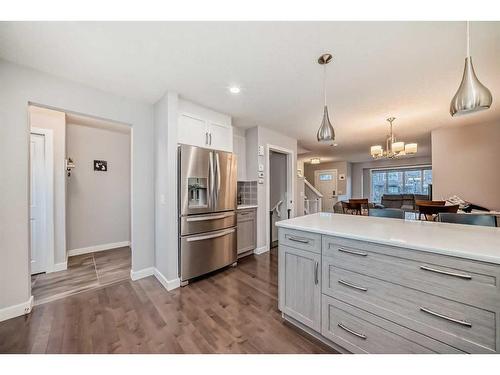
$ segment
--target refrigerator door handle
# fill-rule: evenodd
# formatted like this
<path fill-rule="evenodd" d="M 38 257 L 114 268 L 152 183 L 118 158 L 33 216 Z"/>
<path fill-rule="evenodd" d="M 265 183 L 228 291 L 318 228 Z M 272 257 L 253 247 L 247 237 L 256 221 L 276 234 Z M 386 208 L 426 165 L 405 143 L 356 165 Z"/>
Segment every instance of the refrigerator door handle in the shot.
<path fill-rule="evenodd" d="M 217 208 L 221 182 L 220 169 L 219 154 L 217 153 L 215 154 L 216 164 L 216 173 L 217 177 L 216 184 L 216 206 Z"/>
<path fill-rule="evenodd" d="M 209 151 L 209 179 L 208 204 L 209 208 L 213 208 L 214 204 L 213 205 L 214 195 L 214 185 L 215 179 L 214 174 L 214 166 L 213 153 Z"/>
<path fill-rule="evenodd" d="M 229 212 L 231 213 L 220 214 L 222 215 L 201 216 L 195 217 L 190 217 L 186 219 L 186 222 L 196 222 L 203 221 L 216 220 L 223 219 L 225 218 L 234 216 L 235 214 L 234 212 Z"/>

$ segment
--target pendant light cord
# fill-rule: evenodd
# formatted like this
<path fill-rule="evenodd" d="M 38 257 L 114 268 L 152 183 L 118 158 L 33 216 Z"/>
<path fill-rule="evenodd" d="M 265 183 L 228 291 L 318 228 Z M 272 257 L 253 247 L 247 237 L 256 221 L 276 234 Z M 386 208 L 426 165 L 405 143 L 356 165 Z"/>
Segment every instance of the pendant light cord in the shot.
<path fill-rule="evenodd" d="M 470 57 L 470 25 L 469 21 L 466 21 L 467 37 L 467 57 Z"/>
<path fill-rule="evenodd" d="M 324 72 L 323 83 L 324 99 L 324 107 L 326 107 L 326 100 L 327 102 L 326 95 L 326 64 L 324 64 Z"/>

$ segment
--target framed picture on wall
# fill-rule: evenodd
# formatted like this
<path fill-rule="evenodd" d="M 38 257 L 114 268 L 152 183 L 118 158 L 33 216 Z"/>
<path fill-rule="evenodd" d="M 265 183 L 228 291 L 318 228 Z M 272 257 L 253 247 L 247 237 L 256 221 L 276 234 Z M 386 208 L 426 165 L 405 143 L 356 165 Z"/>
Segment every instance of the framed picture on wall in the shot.
<path fill-rule="evenodd" d="M 100 171 L 105 172 L 108 170 L 107 165 L 107 161 L 101 160 L 94 160 L 94 171 Z"/>

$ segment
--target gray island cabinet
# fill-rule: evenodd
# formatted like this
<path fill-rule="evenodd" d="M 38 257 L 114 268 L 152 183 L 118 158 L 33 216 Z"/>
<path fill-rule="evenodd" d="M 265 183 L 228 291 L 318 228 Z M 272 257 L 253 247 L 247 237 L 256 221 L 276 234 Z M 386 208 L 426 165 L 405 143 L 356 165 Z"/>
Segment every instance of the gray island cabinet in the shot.
<path fill-rule="evenodd" d="M 362 353 L 500 353 L 500 229 L 452 224 L 321 213 L 279 222 L 279 308 L 286 320 L 341 352 Z"/>

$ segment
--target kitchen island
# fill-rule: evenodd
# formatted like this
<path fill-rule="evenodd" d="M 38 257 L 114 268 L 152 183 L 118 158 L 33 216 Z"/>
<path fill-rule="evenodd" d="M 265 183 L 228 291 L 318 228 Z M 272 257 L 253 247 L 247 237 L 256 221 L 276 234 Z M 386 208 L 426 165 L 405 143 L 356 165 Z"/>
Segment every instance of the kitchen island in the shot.
<path fill-rule="evenodd" d="M 494 228 L 453 224 L 325 213 L 318 213 L 279 222 L 279 307 L 285 319 L 341 352 L 364 353 L 500 353 L 500 228 Z"/>

